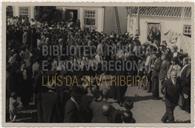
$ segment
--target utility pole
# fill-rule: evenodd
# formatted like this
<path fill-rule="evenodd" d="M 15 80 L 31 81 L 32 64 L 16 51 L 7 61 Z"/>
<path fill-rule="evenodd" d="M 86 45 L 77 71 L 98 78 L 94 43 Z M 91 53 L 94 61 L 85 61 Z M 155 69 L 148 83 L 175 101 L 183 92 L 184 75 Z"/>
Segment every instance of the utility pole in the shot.
<path fill-rule="evenodd" d="M 140 13 L 140 7 L 138 5 L 137 12 L 137 33 L 140 37 L 140 16 L 139 11 Z"/>
<path fill-rule="evenodd" d="M 118 11 L 117 7 L 114 7 L 115 11 L 115 15 L 117 27 L 118 33 L 121 33 L 120 22 Z"/>

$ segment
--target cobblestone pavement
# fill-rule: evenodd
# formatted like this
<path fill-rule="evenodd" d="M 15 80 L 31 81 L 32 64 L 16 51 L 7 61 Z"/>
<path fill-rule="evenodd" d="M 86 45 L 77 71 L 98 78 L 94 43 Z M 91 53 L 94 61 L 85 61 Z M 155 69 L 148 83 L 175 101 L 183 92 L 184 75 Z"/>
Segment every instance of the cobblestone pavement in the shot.
<path fill-rule="evenodd" d="M 165 111 L 165 106 L 163 101 L 161 100 L 153 100 L 151 96 L 153 94 L 146 92 L 148 91 L 141 89 L 136 88 L 138 87 L 128 87 L 127 89 L 126 96 L 130 97 L 135 100 L 134 104 L 134 108 L 132 109 L 133 115 L 136 120 L 136 123 L 161 123 L 161 118 L 163 115 Z M 190 120 L 190 113 L 188 113 L 184 111 L 178 106 L 177 106 L 174 112 L 175 120 L 175 121 L 180 122 L 186 121 Z"/>

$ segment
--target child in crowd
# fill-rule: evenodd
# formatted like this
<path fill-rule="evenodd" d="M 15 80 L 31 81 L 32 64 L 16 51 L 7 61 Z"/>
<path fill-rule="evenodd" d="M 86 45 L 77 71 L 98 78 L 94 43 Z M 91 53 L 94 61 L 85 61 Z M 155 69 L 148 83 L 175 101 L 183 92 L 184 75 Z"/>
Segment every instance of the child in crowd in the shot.
<path fill-rule="evenodd" d="M 9 109 L 10 117 L 10 121 L 15 122 L 17 113 L 17 107 L 19 104 L 17 101 L 17 96 L 15 92 L 12 92 L 10 97 L 9 100 Z"/>

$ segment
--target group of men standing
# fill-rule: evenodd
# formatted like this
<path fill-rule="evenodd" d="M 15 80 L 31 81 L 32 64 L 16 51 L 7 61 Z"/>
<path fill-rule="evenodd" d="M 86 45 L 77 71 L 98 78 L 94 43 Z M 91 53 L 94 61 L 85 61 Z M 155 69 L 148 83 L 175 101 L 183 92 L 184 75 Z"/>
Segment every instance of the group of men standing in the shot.
<path fill-rule="evenodd" d="M 37 94 L 34 98 L 38 109 L 37 118 L 38 122 L 113 122 L 126 122 L 133 123 L 135 121 L 130 110 L 132 108 L 131 102 L 125 101 L 124 95 L 128 86 L 122 87 L 109 88 L 109 92 L 105 87 L 98 88 L 97 83 L 94 83 L 95 86 L 81 87 L 83 83 L 70 88 L 64 87 L 55 88 L 55 89 L 41 86 L 41 61 L 43 58 L 41 54 L 41 45 L 46 45 L 51 43 L 55 44 L 72 45 L 72 44 L 76 47 L 80 45 L 95 45 L 97 48 L 97 52 L 96 56 L 90 57 L 73 58 L 74 60 L 88 63 L 90 58 L 99 63 L 103 60 L 117 59 L 124 60 L 130 59 L 143 64 L 144 65 L 133 71 L 125 74 L 138 75 L 143 74 L 147 75 L 148 80 L 148 84 L 144 85 L 152 94 L 155 99 L 161 99 L 165 101 L 166 108 L 166 112 L 162 119 L 163 122 L 174 122 L 173 110 L 178 103 L 179 99 L 182 99 L 180 104 L 182 108 L 190 112 L 190 92 L 191 90 L 190 61 L 189 57 L 178 51 L 176 47 L 172 49 L 168 48 L 165 42 L 161 45 L 154 45 L 152 42 L 146 45 L 140 43 L 138 34 L 136 37 L 129 37 L 128 34 L 113 34 L 109 35 L 104 33 L 100 33 L 94 30 L 92 31 L 81 31 L 78 25 L 76 27 L 72 26 L 67 27 L 67 25 L 62 23 L 58 23 L 50 25 L 46 23 L 39 23 L 33 19 L 29 20 L 20 18 L 13 18 L 14 22 L 8 20 L 7 29 L 7 84 L 7 97 L 10 97 L 11 92 L 15 92 L 18 97 L 21 97 L 22 106 L 27 107 L 32 99 L 34 94 Z M 54 58 L 50 57 L 43 59 L 48 59 L 50 67 L 49 69 L 58 73 L 62 72 L 62 64 L 59 63 L 60 60 L 72 59 L 69 57 L 60 57 Z M 102 48 L 106 45 L 112 45 L 112 44 L 128 46 L 131 52 L 129 53 L 119 49 L 116 54 L 104 55 L 105 50 Z M 127 108 L 124 110 L 119 110 L 114 107 L 116 102 L 119 104 L 118 108 Z M 112 102 L 108 102 L 109 94 L 107 93 L 111 93 L 110 97 L 117 101 Z M 142 54 L 136 54 L 141 50 Z"/>

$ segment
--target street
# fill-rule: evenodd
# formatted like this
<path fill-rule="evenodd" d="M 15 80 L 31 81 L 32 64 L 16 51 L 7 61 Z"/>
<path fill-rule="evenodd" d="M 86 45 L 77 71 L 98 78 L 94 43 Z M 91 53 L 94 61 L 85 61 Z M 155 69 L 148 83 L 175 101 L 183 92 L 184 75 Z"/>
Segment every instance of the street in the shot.
<path fill-rule="evenodd" d="M 163 101 L 161 100 L 153 100 L 151 96 L 152 95 L 151 93 L 147 93 L 147 91 L 142 89 L 138 89 L 137 87 L 128 87 L 126 94 L 126 96 L 130 97 L 135 100 L 134 104 L 134 108 L 132 109 L 133 115 L 136 120 L 136 123 L 161 123 L 161 118 L 163 115 L 165 111 L 165 106 Z M 190 113 L 188 113 L 184 111 L 178 106 L 177 106 L 174 112 L 175 120 L 177 122 L 186 122 L 190 120 Z"/>

